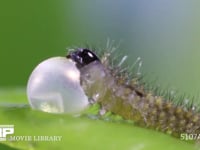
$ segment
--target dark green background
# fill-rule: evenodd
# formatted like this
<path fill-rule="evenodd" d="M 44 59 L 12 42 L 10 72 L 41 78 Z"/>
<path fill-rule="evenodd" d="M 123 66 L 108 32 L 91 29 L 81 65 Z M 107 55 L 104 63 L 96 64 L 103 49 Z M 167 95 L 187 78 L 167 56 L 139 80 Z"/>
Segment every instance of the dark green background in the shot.
<path fill-rule="evenodd" d="M 142 57 L 143 63 L 142 71 L 148 73 L 150 77 L 159 79 L 159 83 L 163 84 L 187 93 L 193 93 L 198 94 L 200 87 L 200 71 L 199 67 L 200 61 L 200 23 L 199 10 L 200 2 L 194 0 L 190 1 L 184 0 L 166 0 L 162 1 L 156 0 L 151 1 L 139 0 L 130 1 L 128 0 L 121 1 L 111 0 L 87 0 L 83 1 L 61 0 L 36 0 L 32 1 L 22 0 L 1 0 L 0 5 L 0 86 L 25 86 L 29 76 L 34 67 L 41 61 L 49 57 L 61 55 L 63 57 L 66 53 L 66 47 L 88 43 L 92 45 L 99 44 L 105 45 L 108 37 L 116 41 L 116 45 L 121 41 L 120 50 L 129 55 L 129 63 L 133 63 L 138 56 Z"/>

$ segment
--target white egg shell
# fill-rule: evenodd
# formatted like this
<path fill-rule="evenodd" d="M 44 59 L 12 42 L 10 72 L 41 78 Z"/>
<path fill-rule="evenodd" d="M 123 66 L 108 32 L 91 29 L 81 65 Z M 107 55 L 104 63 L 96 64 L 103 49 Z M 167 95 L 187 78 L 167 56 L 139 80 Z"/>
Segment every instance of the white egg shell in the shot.
<path fill-rule="evenodd" d="M 77 113 L 85 109 L 88 105 L 88 99 L 83 90 L 80 84 L 80 71 L 76 68 L 75 63 L 68 59 L 64 57 L 54 57 L 46 60 L 40 63 L 33 71 L 29 78 L 27 88 L 27 94 L 30 104 L 32 108 L 52 113 Z"/>

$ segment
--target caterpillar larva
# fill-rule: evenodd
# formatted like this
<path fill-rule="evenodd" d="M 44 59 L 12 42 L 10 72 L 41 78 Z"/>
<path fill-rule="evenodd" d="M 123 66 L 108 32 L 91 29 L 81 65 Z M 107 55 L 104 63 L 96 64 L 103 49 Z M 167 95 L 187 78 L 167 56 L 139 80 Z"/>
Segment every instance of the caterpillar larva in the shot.
<path fill-rule="evenodd" d="M 119 67 L 120 65 L 116 66 L 112 66 L 108 65 L 110 60 L 110 52 L 106 52 L 101 58 L 97 57 L 96 54 L 88 49 L 79 48 L 74 51 L 70 52 L 67 56 L 67 58 L 72 59 L 76 64 L 80 71 L 81 77 L 81 85 L 85 92 L 88 97 L 89 98 L 100 104 L 102 108 L 113 113 L 120 115 L 125 119 L 132 120 L 141 126 L 152 128 L 179 137 L 181 133 L 192 134 L 200 134 L 200 114 L 195 110 L 187 108 L 183 105 L 175 105 L 172 101 L 165 99 L 160 96 L 157 96 L 150 91 L 144 90 L 143 86 L 137 84 L 137 79 L 134 78 L 130 79 L 127 71 L 122 71 Z M 123 58 L 119 64 L 124 62 Z"/>

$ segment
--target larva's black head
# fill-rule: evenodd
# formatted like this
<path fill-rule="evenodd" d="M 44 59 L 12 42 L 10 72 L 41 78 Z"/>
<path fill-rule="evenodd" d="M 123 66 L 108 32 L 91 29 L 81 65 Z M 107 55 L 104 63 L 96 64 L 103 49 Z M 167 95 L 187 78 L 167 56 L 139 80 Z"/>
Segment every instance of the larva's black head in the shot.
<path fill-rule="evenodd" d="M 78 49 L 72 52 L 68 55 L 66 57 L 71 59 L 77 63 L 77 67 L 81 68 L 82 67 L 89 64 L 90 63 L 94 61 L 100 61 L 99 59 L 91 50 L 87 49 L 78 48 Z"/>

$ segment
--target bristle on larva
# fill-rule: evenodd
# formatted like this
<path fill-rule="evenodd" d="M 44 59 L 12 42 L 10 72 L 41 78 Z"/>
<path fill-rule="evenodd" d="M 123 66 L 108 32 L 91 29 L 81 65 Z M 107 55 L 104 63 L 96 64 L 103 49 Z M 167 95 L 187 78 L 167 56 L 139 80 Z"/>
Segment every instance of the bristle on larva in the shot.
<path fill-rule="evenodd" d="M 151 92 L 145 91 L 142 85 L 138 86 L 136 77 L 130 80 L 126 72 L 120 73 L 119 66 L 114 66 L 110 67 L 109 63 L 110 57 L 110 53 L 104 53 L 101 59 L 102 63 L 98 62 L 94 62 L 82 68 L 81 71 L 82 85 L 87 95 L 101 105 L 102 108 L 113 113 L 117 114 L 121 116 L 125 119 L 132 120 L 137 124 L 141 126 L 151 128 L 170 134 L 179 138 L 181 133 L 196 134 L 200 134 L 200 114 L 191 109 L 187 109 L 180 105 L 180 106 L 173 104 L 171 100 L 166 100 L 160 96 L 156 96 Z M 124 61 L 125 57 L 124 56 L 121 62 L 120 60 L 120 66 Z"/>

